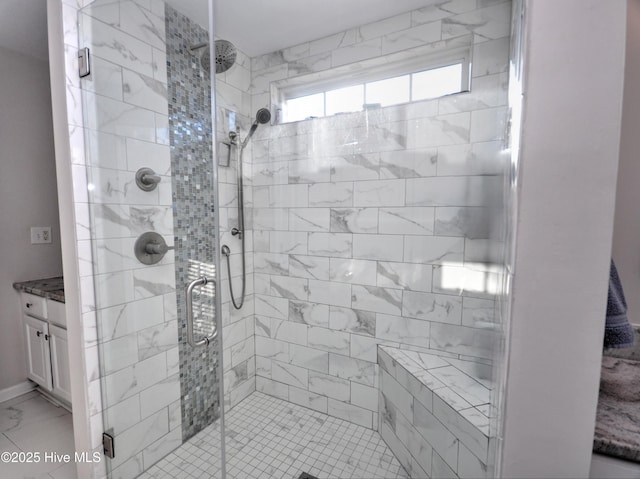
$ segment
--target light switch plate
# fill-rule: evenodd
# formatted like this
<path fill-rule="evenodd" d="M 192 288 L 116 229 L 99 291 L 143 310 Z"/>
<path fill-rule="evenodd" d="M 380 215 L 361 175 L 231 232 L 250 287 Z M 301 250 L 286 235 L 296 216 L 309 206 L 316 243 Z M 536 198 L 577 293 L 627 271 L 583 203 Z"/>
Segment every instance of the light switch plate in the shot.
<path fill-rule="evenodd" d="M 31 227 L 31 244 L 46 244 L 52 242 L 51 233 L 51 227 Z"/>

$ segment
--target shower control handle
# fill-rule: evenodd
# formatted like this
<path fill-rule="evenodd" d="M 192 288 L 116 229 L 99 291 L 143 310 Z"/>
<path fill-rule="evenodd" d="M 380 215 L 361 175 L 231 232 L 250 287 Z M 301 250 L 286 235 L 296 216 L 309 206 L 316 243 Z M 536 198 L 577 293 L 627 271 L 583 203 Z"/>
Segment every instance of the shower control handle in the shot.
<path fill-rule="evenodd" d="M 150 242 L 146 244 L 145 249 L 148 254 L 155 255 L 153 254 L 165 255 L 169 250 L 173 250 L 174 248 L 173 246 L 169 246 L 164 242 L 158 243 L 154 242 Z"/>
<path fill-rule="evenodd" d="M 188 343 L 194 348 L 205 345 L 207 346 L 216 338 L 218 333 L 216 324 L 214 324 L 211 334 L 195 341 L 193 327 L 194 318 L 193 307 L 193 290 L 198 286 L 203 286 L 211 282 L 213 283 L 215 289 L 215 280 L 209 280 L 206 276 L 202 276 L 189 283 L 186 289 L 186 309 L 187 337 Z"/>
<path fill-rule="evenodd" d="M 157 263 L 162 260 L 165 255 L 169 250 L 173 250 L 174 246 L 168 246 L 164 238 L 159 234 L 155 232 L 145 232 L 136 241 L 134 245 L 134 253 L 137 259 L 142 263 L 146 265 L 152 265 Z"/>
<path fill-rule="evenodd" d="M 151 168 L 141 168 L 136 172 L 135 179 L 136 183 L 138 187 L 144 191 L 153 191 L 161 181 L 161 177 L 154 172 Z"/>

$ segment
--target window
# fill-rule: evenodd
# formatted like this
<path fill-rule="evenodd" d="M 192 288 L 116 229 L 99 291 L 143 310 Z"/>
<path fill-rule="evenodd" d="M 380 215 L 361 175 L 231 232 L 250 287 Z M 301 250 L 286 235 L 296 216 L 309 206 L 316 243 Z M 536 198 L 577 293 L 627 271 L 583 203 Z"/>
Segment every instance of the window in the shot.
<path fill-rule="evenodd" d="M 395 105 L 434 98 L 469 90 L 470 66 L 470 46 L 447 49 L 442 45 L 440 50 L 436 47 L 428 47 L 428 52 L 407 60 L 405 51 L 402 56 L 394 54 L 360 63 L 358 70 L 354 74 L 354 67 L 351 65 L 313 74 L 280 81 L 272 83 L 272 100 L 276 105 L 275 109 L 278 113 L 278 122 L 283 123 L 360 111 L 365 109 Z"/>

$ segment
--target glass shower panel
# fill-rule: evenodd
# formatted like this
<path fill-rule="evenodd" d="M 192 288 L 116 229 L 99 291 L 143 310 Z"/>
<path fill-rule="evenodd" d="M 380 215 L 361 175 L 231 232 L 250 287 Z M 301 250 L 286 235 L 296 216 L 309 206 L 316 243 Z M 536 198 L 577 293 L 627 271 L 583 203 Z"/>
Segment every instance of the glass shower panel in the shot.
<path fill-rule="evenodd" d="M 216 33 L 237 47 L 237 60 L 227 71 L 216 76 L 218 136 L 231 147 L 230 164 L 219 164 L 221 236 L 232 261 L 231 279 L 221 272 L 227 477 L 300 477 L 304 472 L 317 477 L 493 477 L 498 430 L 494 368 L 502 359 L 502 327 L 495 303 L 502 295 L 504 226 L 503 211 L 504 172 L 508 159 L 505 145 L 511 2 L 421 2 L 407 3 L 373 2 L 367 8 L 378 12 L 340 12 L 339 17 L 353 20 L 339 32 L 329 20 L 327 30 L 302 35 L 337 13 L 321 8 L 295 17 L 299 32 L 273 48 L 269 31 L 285 31 L 264 18 L 293 18 L 301 3 L 292 0 L 261 11 L 259 5 L 236 19 L 224 0 L 218 0 Z M 367 105 L 363 111 L 352 111 L 347 101 L 316 118 L 319 104 L 297 110 L 295 119 L 281 116 L 288 98 L 295 99 L 416 73 L 418 100 L 390 106 Z M 238 292 L 242 278 L 238 228 L 237 161 L 243 162 L 247 297 L 240 311 L 229 302 L 229 279 Z M 472 64 L 470 91 L 451 95 L 430 73 L 428 81 L 419 73 L 463 60 Z M 254 120 L 258 109 L 271 109 L 271 122 L 263 124 Z M 252 30 L 252 36 L 232 25 L 269 25 L 265 31 Z M 456 86 L 458 92 L 468 73 L 458 67 Z"/>
<path fill-rule="evenodd" d="M 218 293 L 217 179 L 213 161 L 212 84 L 205 53 L 209 51 L 208 0 L 191 1 L 185 11 L 183 2 L 165 3 L 159 0 L 96 0 L 79 11 L 80 46 L 90 50 L 91 74 L 81 79 L 91 218 L 91 240 L 86 243 L 86 278 L 93 283 L 95 294 L 95 316 L 100 363 L 95 385 L 101 388 L 102 404 L 95 405 L 105 432 L 113 439 L 114 457 L 106 459 L 107 472 L 111 478 L 155 477 L 183 477 L 187 470 L 194 477 L 223 477 L 221 426 L 221 326 L 216 301 Z"/>

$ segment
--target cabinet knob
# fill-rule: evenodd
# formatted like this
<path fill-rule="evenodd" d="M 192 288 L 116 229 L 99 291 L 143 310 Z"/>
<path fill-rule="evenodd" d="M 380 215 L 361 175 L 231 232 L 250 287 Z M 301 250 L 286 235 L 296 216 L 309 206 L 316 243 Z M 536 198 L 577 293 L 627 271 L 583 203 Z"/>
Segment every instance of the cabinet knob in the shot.
<path fill-rule="evenodd" d="M 29 302 L 27 303 L 26 304 L 26 308 L 31 308 L 33 305 L 34 304 Z"/>
<path fill-rule="evenodd" d="M 49 340 L 50 336 L 51 335 L 45 334 L 44 338 L 47 342 Z"/>
<path fill-rule="evenodd" d="M 43 334 L 42 333 L 41 331 L 37 331 L 37 337 L 39 337 Z"/>

